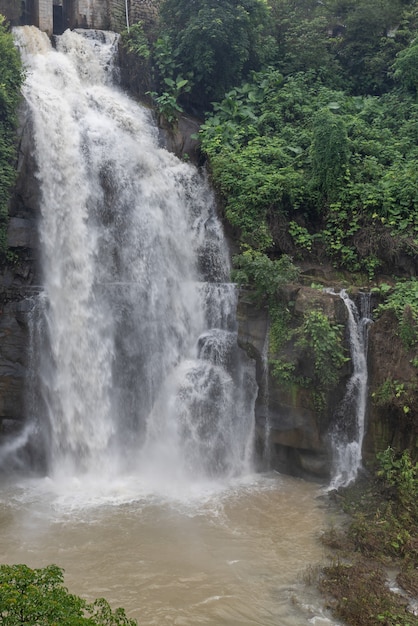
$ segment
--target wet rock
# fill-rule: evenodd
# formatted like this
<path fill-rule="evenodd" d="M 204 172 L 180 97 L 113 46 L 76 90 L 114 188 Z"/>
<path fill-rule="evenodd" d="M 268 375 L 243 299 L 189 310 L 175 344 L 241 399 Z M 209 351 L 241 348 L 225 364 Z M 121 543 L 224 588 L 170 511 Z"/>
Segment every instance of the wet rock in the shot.
<path fill-rule="evenodd" d="M 34 220 L 16 217 L 11 217 L 9 221 L 7 237 L 7 243 L 9 248 L 35 248 L 37 244 L 36 231 L 36 226 Z"/>
<path fill-rule="evenodd" d="M 27 365 L 28 325 L 29 307 L 21 302 L 8 302 L 0 311 L 0 419 L 13 419 L 22 420 L 24 416 L 24 394 Z"/>
<path fill-rule="evenodd" d="M 186 115 L 182 115 L 178 117 L 178 122 L 173 128 L 166 125 L 160 119 L 160 135 L 164 146 L 178 157 L 189 161 L 198 165 L 201 158 L 200 154 L 199 141 L 193 137 L 199 131 L 200 123 L 198 120 Z"/>
<path fill-rule="evenodd" d="M 418 456 L 417 442 L 418 436 L 418 369 L 413 364 L 417 354 L 415 346 L 405 347 L 399 332 L 399 323 L 394 313 L 388 310 L 384 312 L 380 318 L 375 321 L 370 330 L 368 359 L 369 375 L 369 393 L 368 418 L 364 449 L 366 460 L 373 460 L 375 453 L 390 447 L 401 450 L 409 447 L 414 457 Z"/>
<path fill-rule="evenodd" d="M 272 461 L 276 469 L 297 475 L 323 478 L 329 471 L 331 462 L 328 435 L 331 423 L 337 407 L 344 395 L 350 367 L 342 368 L 340 378 L 336 387 L 326 394 L 324 407 L 318 409 L 315 397 L 315 389 L 312 384 L 297 384 L 297 378 L 301 381 L 314 379 L 314 369 L 312 359 L 303 347 L 298 345 L 296 339 L 289 340 L 281 348 L 278 354 L 266 355 L 269 327 L 268 313 L 266 308 L 259 308 L 252 303 L 248 293 L 243 292 L 238 307 L 238 342 L 256 362 L 256 369 L 259 391 L 256 406 L 257 433 L 262 441 L 267 428 L 272 449 Z M 305 313 L 314 309 L 320 310 L 334 323 L 345 324 L 347 320 L 346 308 L 338 294 L 329 293 L 301 285 L 287 285 L 281 290 L 280 297 L 282 302 L 291 313 L 291 326 L 296 327 L 302 323 Z M 272 375 L 271 359 L 283 359 L 294 365 L 295 381 L 279 380 Z"/>

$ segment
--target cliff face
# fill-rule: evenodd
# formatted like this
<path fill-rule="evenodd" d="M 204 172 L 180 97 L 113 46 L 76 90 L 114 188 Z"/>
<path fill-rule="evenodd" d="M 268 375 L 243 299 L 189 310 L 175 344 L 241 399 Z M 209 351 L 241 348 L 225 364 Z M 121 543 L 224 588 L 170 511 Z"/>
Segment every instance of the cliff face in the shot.
<path fill-rule="evenodd" d="M 39 281 L 37 269 L 38 248 L 37 235 L 37 209 L 39 205 L 38 188 L 35 177 L 35 169 L 31 153 L 31 135 L 30 126 L 27 121 L 23 110 L 21 117 L 17 184 L 10 205 L 10 217 L 8 231 L 9 261 L 0 269 L 0 432 L 5 433 L 20 427 L 25 415 L 25 393 L 26 385 L 29 335 L 28 328 L 32 305 L 31 296 L 36 292 Z"/>
<path fill-rule="evenodd" d="M 400 335 L 398 321 L 392 311 L 386 311 L 373 325 L 370 331 L 369 364 L 370 377 L 368 423 L 367 428 L 367 438 L 365 442 L 364 453 L 367 459 L 390 444 L 394 449 L 401 450 L 405 448 L 410 449 L 413 456 L 417 459 L 418 453 L 417 445 L 418 439 L 418 374 L 416 346 L 407 348 Z"/>
<path fill-rule="evenodd" d="M 340 370 L 336 384 L 328 390 L 322 407 L 317 407 L 314 384 L 302 384 L 298 381 L 313 380 L 312 355 L 294 339 L 289 341 L 276 353 L 269 352 L 268 341 L 270 322 L 266 308 L 255 306 L 248 292 L 242 292 L 238 308 L 239 344 L 255 362 L 259 390 L 256 406 L 257 446 L 261 457 L 268 457 L 271 464 L 281 471 L 323 479 L 329 475 L 331 458 L 329 435 L 336 418 L 352 368 L 349 360 Z M 8 238 L 11 254 L 7 267 L 3 267 L 0 279 L 0 410 L 1 432 L 7 434 L 23 423 L 25 412 L 25 395 L 28 359 L 29 324 L 32 307 L 32 297 L 41 281 L 37 267 L 39 249 L 36 224 L 40 199 L 36 176 L 36 166 L 31 155 L 31 129 L 22 112 L 18 180 L 11 204 Z M 389 445 L 397 447 L 414 447 L 417 433 L 418 380 L 417 369 L 413 364 L 415 351 L 405 349 L 398 334 L 398 321 L 387 311 L 382 317 L 374 322 L 369 331 L 369 385 L 367 419 L 364 452 L 366 460 Z M 311 309 L 319 310 L 332 322 L 347 327 L 347 312 L 340 296 L 303 285 L 288 285 L 280 294 L 281 300 L 291 315 L 290 324 L 296 328 Z M 295 365 L 298 380 L 277 380 L 269 361 L 285 357 Z M 179 145 L 187 143 L 179 133 Z M 266 447 L 266 433 L 269 439 L 268 451 Z M 348 347 L 346 330 L 346 352 Z"/>
<path fill-rule="evenodd" d="M 343 398 L 350 373 L 349 363 L 341 369 L 337 382 L 323 394 L 323 401 L 318 408 L 318 390 L 314 383 L 313 359 L 310 351 L 298 344 L 295 336 L 287 341 L 277 352 L 268 348 L 269 321 L 267 309 L 255 307 L 249 300 L 247 294 L 242 294 L 238 307 L 239 343 L 256 361 L 259 392 L 256 407 L 257 434 L 259 439 L 259 448 L 263 448 L 266 429 L 269 434 L 269 459 L 275 468 L 298 475 L 322 478 L 329 476 L 331 459 L 329 437 L 337 409 Z M 299 328 L 306 313 L 313 310 L 320 311 L 333 323 L 347 326 L 347 311 L 340 296 L 301 285 L 289 285 L 280 293 L 280 298 L 287 310 L 291 312 L 290 327 Z M 283 358 L 292 365 L 295 375 L 279 378 L 274 375 L 274 360 Z"/>
<path fill-rule="evenodd" d="M 328 477 L 330 469 L 330 451 L 329 436 L 352 369 L 350 361 L 339 370 L 337 382 L 325 393 L 323 406 L 317 407 L 315 386 L 299 382 L 313 379 L 312 356 L 294 340 L 288 341 L 278 353 L 269 352 L 268 339 L 270 322 L 266 308 L 256 308 L 248 293 L 242 292 L 238 308 L 239 344 L 255 362 L 259 391 L 256 406 L 257 444 L 261 457 L 267 458 L 276 469 L 304 476 Z M 32 150 L 31 128 L 22 110 L 18 170 L 19 176 L 10 206 L 10 221 L 8 240 L 11 253 L 8 264 L 0 270 L 0 434 L 5 435 L 23 424 L 25 413 L 25 395 L 29 347 L 29 326 L 32 308 L 32 297 L 41 281 L 37 262 L 40 252 L 37 233 L 37 220 L 40 199 Z M 418 370 L 413 364 L 416 360 L 415 351 L 405 348 L 398 334 L 398 321 L 388 311 L 372 325 L 369 335 L 369 385 L 367 419 L 364 449 L 366 460 L 389 445 L 397 447 L 413 447 L 416 441 L 418 418 Z M 318 309 L 330 320 L 347 328 L 347 312 L 340 297 L 301 285 L 289 285 L 279 296 L 290 313 L 292 325 L 297 328 L 307 311 Z M 197 121 L 182 118 L 176 131 L 160 131 L 168 148 L 180 156 L 186 153 L 194 160 L 198 159 L 196 144 L 189 136 L 197 130 Z M 268 361 L 284 357 L 294 364 L 298 380 L 277 380 Z M 130 2 L 130 11 L 137 11 L 135 18 L 154 20 L 156 2 Z M 128 86 L 139 95 L 144 93 L 144 84 L 134 84 L 126 62 L 122 73 Z M 124 17 L 115 9 L 111 12 L 114 20 Z M 329 273 L 328 284 L 333 284 L 333 276 Z"/>

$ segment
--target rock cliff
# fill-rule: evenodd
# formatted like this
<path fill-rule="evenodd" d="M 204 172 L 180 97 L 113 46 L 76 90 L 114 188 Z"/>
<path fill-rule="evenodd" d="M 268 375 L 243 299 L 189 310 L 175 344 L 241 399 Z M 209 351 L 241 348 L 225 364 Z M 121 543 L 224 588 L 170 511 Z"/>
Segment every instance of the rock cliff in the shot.
<path fill-rule="evenodd" d="M 256 406 L 257 446 L 261 456 L 279 470 L 324 479 L 329 475 L 330 465 L 329 433 L 351 372 L 350 361 L 339 371 L 337 382 L 325 394 L 323 405 L 318 408 L 315 385 L 300 382 L 314 379 L 311 354 L 294 339 L 287 341 L 276 354 L 268 344 L 270 323 L 267 308 L 256 306 L 248 292 L 243 291 L 239 300 L 238 314 L 240 347 L 255 361 L 259 391 Z M 31 297 L 37 291 L 40 280 L 37 262 L 40 253 L 37 231 L 37 219 L 40 199 L 32 150 L 31 128 L 22 109 L 21 115 L 18 178 L 10 206 L 10 221 L 8 234 L 9 260 L 0 271 L 0 434 L 6 434 L 23 424 L 25 416 L 25 397 L 28 357 L 28 330 L 32 308 Z M 388 445 L 414 447 L 417 436 L 418 377 L 415 351 L 405 348 L 399 336 L 397 320 L 387 311 L 371 326 L 369 338 L 369 387 L 366 435 L 364 445 L 366 459 Z M 300 326 L 306 312 L 314 309 L 319 310 L 334 323 L 347 327 L 347 313 L 340 296 L 309 287 L 311 281 L 307 279 L 300 284 L 287 286 L 280 294 L 280 300 L 290 313 L 290 324 L 295 328 Z M 199 158 L 196 142 L 189 137 L 197 131 L 198 121 L 182 117 L 176 130 L 161 128 L 161 138 L 167 147 L 181 157 L 187 155 L 197 162 Z M 129 59 L 123 58 L 122 74 L 126 86 L 138 96 L 143 96 L 150 84 L 135 81 L 135 74 L 129 68 Z M 295 374 L 294 380 L 280 380 L 274 374 L 270 361 L 285 357 L 291 361 Z M 154 20 L 156 3 L 138 0 L 129 4 L 136 19 Z M 321 280 L 322 284 L 337 286 L 340 279 L 329 268 Z M 114 20 L 122 19 L 115 9 Z"/>
<path fill-rule="evenodd" d="M 20 427 L 25 418 L 25 396 L 28 355 L 28 328 L 32 302 L 31 298 L 36 291 L 39 281 L 37 262 L 39 250 L 37 232 L 37 210 L 39 199 L 35 168 L 31 153 L 32 142 L 30 126 L 22 107 L 20 122 L 20 133 L 18 164 L 18 178 L 10 204 L 10 217 L 8 231 L 8 245 L 9 249 L 8 260 L 0 269 L 0 433 L 7 433 Z"/>

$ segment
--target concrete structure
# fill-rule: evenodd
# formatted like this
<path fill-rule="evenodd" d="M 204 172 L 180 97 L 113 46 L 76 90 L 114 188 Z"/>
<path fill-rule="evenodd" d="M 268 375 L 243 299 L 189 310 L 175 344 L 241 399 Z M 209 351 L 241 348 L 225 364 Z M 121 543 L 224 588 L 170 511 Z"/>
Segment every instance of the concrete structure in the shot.
<path fill-rule="evenodd" d="M 68 28 L 89 28 L 106 29 L 110 28 L 110 24 L 108 6 L 108 0 L 23 0 L 32 5 L 26 13 L 31 16 L 30 22 L 49 34 L 60 34 Z"/>
<path fill-rule="evenodd" d="M 131 12 L 131 4 L 145 4 L 143 0 L 85 0 L 21 0 L 0 0 L 0 13 L 7 17 L 12 26 L 28 24 L 33 24 L 50 35 L 55 34 L 60 34 L 68 28 L 87 28 L 121 30 L 126 24 L 126 7 Z"/>
<path fill-rule="evenodd" d="M 159 0 L 6 0 L 0 0 L 0 13 L 6 16 L 12 26 L 28 24 L 34 25 L 49 34 L 60 34 L 68 28 L 93 28 L 103 30 L 112 30 L 118 32 L 125 28 L 128 20 L 129 24 L 142 20 L 146 27 L 155 23 L 158 13 Z"/>

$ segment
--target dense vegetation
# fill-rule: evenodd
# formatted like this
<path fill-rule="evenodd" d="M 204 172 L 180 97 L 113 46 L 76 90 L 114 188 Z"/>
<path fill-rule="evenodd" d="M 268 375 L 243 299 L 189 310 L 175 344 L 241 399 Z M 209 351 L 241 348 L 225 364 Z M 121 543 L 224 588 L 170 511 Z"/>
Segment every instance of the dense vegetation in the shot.
<path fill-rule="evenodd" d="M 16 157 L 16 140 L 17 108 L 20 98 L 20 91 L 22 76 L 20 57 L 13 43 L 12 37 L 7 29 L 4 17 L 0 15 L 0 253 L 6 253 L 6 239 L 9 197 L 15 179 L 16 171 L 15 165 Z"/>
<path fill-rule="evenodd" d="M 90 603 L 79 597 L 69 593 L 63 582 L 63 571 L 58 566 L 52 565 L 39 569 L 32 569 L 25 565 L 0 565 L 0 621 L 3 626 L 22 626 L 26 624 L 33 626 L 135 626 L 137 621 L 127 618 L 124 610 L 120 608 L 113 611 L 106 600 L 102 598 Z"/>
<path fill-rule="evenodd" d="M 242 242 L 271 255 L 290 253 L 301 260 L 306 257 L 331 260 L 335 267 L 366 274 L 371 278 L 379 271 L 390 271 L 401 257 L 412 258 L 418 251 L 417 139 L 418 115 L 414 56 L 418 50 L 414 37 L 416 7 L 375 1 L 353 3 L 342 20 L 342 3 L 335 4 L 332 20 L 322 4 L 298 23 L 297 29 L 305 29 L 305 39 L 322 24 L 328 35 L 317 30 L 314 41 L 305 42 L 303 55 L 299 48 L 302 32 L 296 39 L 293 25 L 282 34 L 283 57 L 275 65 L 252 74 L 247 81 L 231 90 L 213 109 L 202 128 L 202 148 L 209 158 L 213 179 L 223 198 L 226 218 L 237 230 Z M 340 37 L 331 37 L 330 32 L 341 22 L 345 23 Z M 402 20 L 403 30 L 391 31 Z"/>
<path fill-rule="evenodd" d="M 350 515 L 348 526 L 344 531 L 333 529 L 324 535 L 324 542 L 332 548 L 337 557 L 334 563 L 324 569 L 320 578 L 320 586 L 329 599 L 329 605 L 333 612 L 347 624 L 353 626 L 374 626 L 379 623 L 388 626 L 418 626 L 418 617 L 412 613 L 407 597 L 394 590 L 394 581 L 390 589 L 385 568 L 389 567 L 397 572 L 396 581 L 413 599 L 418 595 L 418 465 L 412 461 L 408 450 L 398 453 L 389 448 L 378 455 L 376 468 L 372 477 L 348 488 L 339 494 L 345 511 Z"/>
<path fill-rule="evenodd" d="M 152 86 L 150 93 L 163 118 L 174 127 L 180 110 L 197 113 L 203 120 L 199 137 L 226 220 L 241 248 L 234 259 L 237 281 L 253 289 L 259 302 L 269 306 L 274 328 L 284 315 L 272 293 L 277 293 L 277 272 L 267 270 L 285 254 L 297 263 L 332 264 L 336 270 L 358 275 L 362 284 L 381 275 L 397 275 L 407 279 L 416 273 L 418 246 L 418 5 L 416 0 L 247 0 L 193 0 L 162 0 L 160 22 L 146 34 L 139 23 L 124 37 L 125 45 L 146 62 Z M 396 310 L 402 333 L 411 346 L 415 344 L 417 320 L 415 306 L 407 324 L 404 311 L 415 291 L 408 281 L 404 289 L 403 307 Z M 276 374 L 288 376 L 289 364 L 275 363 Z M 328 340 L 336 334 L 330 329 Z"/>
<path fill-rule="evenodd" d="M 418 250 L 417 139 L 418 45 L 416 39 L 418 12 L 416 0 L 331 0 L 323 4 L 312 0 L 254 0 L 236 1 L 194 0 L 192 9 L 187 1 L 163 0 L 159 28 L 141 49 L 153 59 L 156 104 L 171 122 L 182 107 L 207 113 L 201 132 L 202 148 L 209 160 L 213 181 L 220 193 L 226 217 L 242 243 L 273 258 L 286 252 L 301 260 L 307 257 L 333 261 L 334 266 L 371 277 L 400 263 L 407 273 Z"/>

